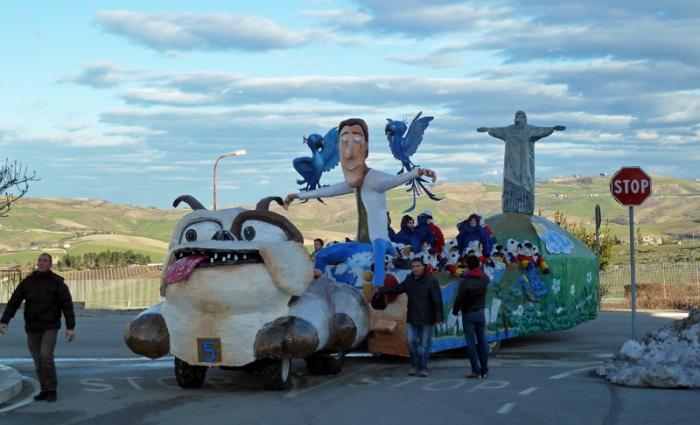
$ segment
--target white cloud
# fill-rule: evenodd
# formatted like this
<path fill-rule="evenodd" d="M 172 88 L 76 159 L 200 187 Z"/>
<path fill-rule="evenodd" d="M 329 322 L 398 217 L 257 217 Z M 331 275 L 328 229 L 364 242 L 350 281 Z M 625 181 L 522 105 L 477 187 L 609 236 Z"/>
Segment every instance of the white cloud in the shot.
<path fill-rule="evenodd" d="M 81 122 L 74 122 L 70 123 L 67 123 L 58 127 L 62 129 L 71 132 L 79 131 L 88 127 L 88 124 Z"/>
<path fill-rule="evenodd" d="M 118 10 L 98 12 L 93 19 L 93 23 L 108 32 L 126 37 L 133 42 L 153 49 L 171 54 L 178 51 L 202 50 L 207 51 L 264 51 L 293 48 L 312 43 L 326 43 L 336 38 L 326 31 L 319 29 L 297 31 L 293 29 L 281 26 L 266 18 L 250 15 L 211 13 L 180 13 L 158 12 L 146 14 Z"/>

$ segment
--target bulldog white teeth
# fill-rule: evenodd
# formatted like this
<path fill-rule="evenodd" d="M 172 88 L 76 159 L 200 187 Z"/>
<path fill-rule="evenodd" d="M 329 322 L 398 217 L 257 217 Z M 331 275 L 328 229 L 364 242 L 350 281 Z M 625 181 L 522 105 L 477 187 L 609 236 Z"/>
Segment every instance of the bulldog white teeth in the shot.
<path fill-rule="evenodd" d="M 226 258 L 229 259 L 231 258 L 231 254 L 230 253 L 226 255 Z"/>
<path fill-rule="evenodd" d="M 214 263 L 214 259 L 212 257 L 210 260 L 210 263 Z"/>
<path fill-rule="evenodd" d="M 236 255 L 234 255 L 234 261 L 238 261 L 238 256 Z"/>
<path fill-rule="evenodd" d="M 214 253 L 214 257 L 212 258 L 217 259 L 218 258 L 218 254 L 216 253 Z"/>
<path fill-rule="evenodd" d="M 247 258 L 245 254 L 243 254 L 242 257 L 243 260 L 247 259 Z"/>

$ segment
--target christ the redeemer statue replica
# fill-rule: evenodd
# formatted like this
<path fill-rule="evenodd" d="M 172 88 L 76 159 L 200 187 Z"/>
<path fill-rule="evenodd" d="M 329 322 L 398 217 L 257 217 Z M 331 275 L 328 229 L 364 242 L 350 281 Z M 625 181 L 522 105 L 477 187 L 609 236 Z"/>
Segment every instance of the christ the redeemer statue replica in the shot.
<path fill-rule="evenodd" d="M 535 202 L 535 175 L 534 142 L 550 135 L 555 131 L 563 131 L 566 127 L 562 126 L 546 127 L 538 127 L 527 124 L 527 117 L 524 111 L 518 111 L 515 115 L 514 124 L 506 127 L 493 128 L 481 127 L 476 130 L 480 132 L 486 132 L 490 135 L 506 142 L 504 160 L 502 203 L 502 212 L 518 212 L 533 215 Z"/>

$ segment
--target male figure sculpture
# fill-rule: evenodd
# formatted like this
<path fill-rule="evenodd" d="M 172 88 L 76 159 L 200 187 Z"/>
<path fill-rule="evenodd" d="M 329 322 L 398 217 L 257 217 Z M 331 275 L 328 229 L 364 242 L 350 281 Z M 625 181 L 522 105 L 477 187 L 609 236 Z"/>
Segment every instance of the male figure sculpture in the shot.
<path fill-rule="evenodd" d="M 386 191 L 421 176 L 430 177 L 434 182 L 437 174 L 430 169 L 416 168 L 408 172 L 397 175 L 391 175 L 369 168 L 365 161 L 368 155 L 369 146 L 367 125 L 363 119 L 352 118 L 339 123 L 339 133 L 340 161 L 345 181 L 334 185 L 313 190 L 290 194 L 285 198 L 284 205 L 286 210 L 294 199 L 305 199 L 319 197 L 330 197 L 354 193 L 357 201 L 358 225 L 355 243 L 372 245 L 363 247 L 358 246 L 357 249 L 366 249 L 373 253 L 375 271 L 374 276 L 374 283 L 379 286 L 383 285 L 385 255 L 393 255 L 394 249 L 388 237 L 388 225 L 386 209 Z M 315 258 L 315 274 L 324 271 L 326 265 L 333 261 L 343 261 L 347 258 L 341 258 L 350 246 L 331 246 L 320 251 Z"/>
<path fill-rule="evenodd" d="M 510 211 L 524 213 L 530 215 L 534 214 L 535 196 L 534 186 L 535 176 L 534 142 L 550 135 L 555 131 L 563 131 L 566 127 L 562 126 L 546 127 L 538 127 L 527 124 L 527 117 L 524 111 L 517 111 L 515 115 L 514 124 L 506 127 L 493 128 L 481 127 L 476 130 L 480 132 L 486 132 L 493 137 L 498 138 L 506 142 L 504 161 L 502 201 L 502 209 L 504 213 Z"/>

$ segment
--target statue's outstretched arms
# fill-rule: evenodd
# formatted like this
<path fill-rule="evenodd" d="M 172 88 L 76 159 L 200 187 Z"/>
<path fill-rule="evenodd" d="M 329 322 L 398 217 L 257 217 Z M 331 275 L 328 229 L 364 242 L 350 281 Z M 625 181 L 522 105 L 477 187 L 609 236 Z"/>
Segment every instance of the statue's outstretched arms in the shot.
<path fill-rule="evenodd" d="M 541 127 L 528 125 L 530 132 L 530 141 L 535 142 L 540 139 L 546 137 L 550 135 L 555 131 L 563 131 L 567 127 L 557 125 L 553 127 Z"/>
<path fill-rule="evenodd" d="M 402 173 L 397 175 L 391 175 L 374 169 L 370 171 L 365 181 L 365 185 L 372 188 L 377 191 L 385 192 L 404 183 L 405 183 L 420 176 L 419 172 L 419 168 L 415 168 L 409 172 Z"/>
<path fill-rule="evenodd" d="M 298 194 L 298 198 L 302 200 L 306 199 L 321 198 L 338 196 L 353 193 L 353 189 L 344 181 L 330 186 L 323 187 L 313 190 L 306 191 L 302 191 Z"/>
<path fill-rule="evenodd" d="M 490 128 L 484 127 L 480 127 L 476 130 L 479 132 L 488 132 L 489 135 L 493 137 L 498 138 L 504 141 L 507 141 L 507 128 L 509 127 Z"/>

